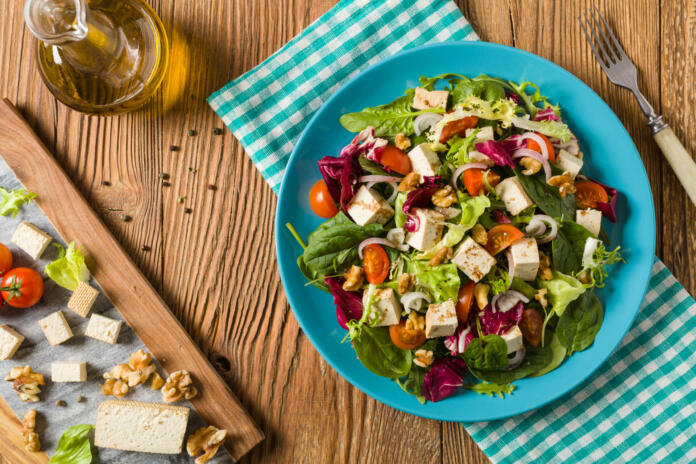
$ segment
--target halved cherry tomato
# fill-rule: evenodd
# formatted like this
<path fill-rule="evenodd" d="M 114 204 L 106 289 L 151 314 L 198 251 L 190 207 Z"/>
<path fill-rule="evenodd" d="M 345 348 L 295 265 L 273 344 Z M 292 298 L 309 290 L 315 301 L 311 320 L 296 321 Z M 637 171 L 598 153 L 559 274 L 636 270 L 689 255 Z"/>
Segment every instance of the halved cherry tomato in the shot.
<path fill-rule="evenodd" d="M 4 244 L 0 244 L 0 275 L 4 275 L 6 272 L 12 268 L 13 258 L 11 251 Z"/>
<path fill-rule="evenodd" d="M 392 342 L 398 347 L 405 350 L 411 350 L 423 345 L 426 341 L 425 331 L 416 329 L 406 329 L 406 319 L 402 319 L 399 323 L 390 326 L 389 331 Z"/>
<path fill-rule="evenodd" d="M 537 310 L 533 308 L 528 308 L 523 311 L 519 326 L 525 340 L 534 347 L 538 347 L 541 341 L 541 337 L 543 326 L 543 318 Z"/>
<path fill-rule="evenodd" d="M 384 249 L 379 244 L 370 244 L 365 247 L 363 251 L 363 265 L 366 278 L 370 284 L 380 284 L 385 280 L 388 274 L 390 265 L 388 256 Z"/>
<path fill-rule="evenodd" d="M 608 203 L 609 199 L 608 194 L 602 186 L 594 182 L 588 181 L 580 181 L 575 184 L 576 190 L 576 200 L 578 208 L 586 209 L 589 208 L 596 208 L 598 202 Z"/>
<path fill-rule="evenodd" d="M 456 306 L 456 312 L 458 321 L 465 323 L 468 321 L 468 317 L 474 298 L 474 291 L 475 283 L 471 280 L 459 288 Z"/>
<path fill-rule="evenodd" d="M 465 136 L 466 130 L 475 127 L 478 121 L 478 117 L 474 116 L 469 116 L 461 119 L 455 120 L 447 123 L 443 128 L 441 133 L 439 142 L 444 143 L 455 135 Z"/>
<path fill-rule="evenodd" d="M 486 245 L 486 249 L 491 255 L 495 255 L 509 246 L 516 241 L 524 237 L 524 233 L 515 227 L 509 224 L 501 224 L 494 227 L 488 231 L 488 240 Z"/>
<path fill-rule="evenodd" d="M 7 304 L 17 308 L 25 308 L 35 305 L 41 298 L 44 291 L 43 279 L 39 273 L 29 268 L 20 267 L 12 269 L 3 276 L 1 284 L 0 293 Z"/>
<path fill-rule="evenodd" d="M 544 135 L 536 132 L 534 133 L 543 139 L 546 145 L 549 155 L 549 160 L 554 163 L 556 157 L 554 148 L 549 139 Z M 536 151 L 540 153 L 542 152 L 542 150 L 538 143 L 530 139 L 526 139 L 528 149 Z"/>
<path fill-rule="evenodd" d="M 501 179 L 499 174 L 494 171 L 486 171 L 479 169 L 473 168 L 465 171 L 463 175 L 464 177 L 464 184 L 469 194 L 475 196 L 485 194 L 487 190 L 484 181 L 484 173 L 487 172 L 486 177 L 488 184 L 494 187 L 499 183 Z"/>
<path fill-rule="evenodd" d="M 410 159 L 406 153 L 400 149 L 392 145 L 386 145 L 379 155 L 379 162 L 384 166 L 398 173 L 405 175 L 411 172 L 412 168 Z"/>
<path fill-rule="evenodd" d="M 326 185 L 323 180 L 319 180 L 314 185 L 310 191 L 309 196 L 309 200 L 310 206 L 314 213 L 323 218 L 330 218 L 336 215 L 338 211 L 333 199 L 330 194 Z"/>

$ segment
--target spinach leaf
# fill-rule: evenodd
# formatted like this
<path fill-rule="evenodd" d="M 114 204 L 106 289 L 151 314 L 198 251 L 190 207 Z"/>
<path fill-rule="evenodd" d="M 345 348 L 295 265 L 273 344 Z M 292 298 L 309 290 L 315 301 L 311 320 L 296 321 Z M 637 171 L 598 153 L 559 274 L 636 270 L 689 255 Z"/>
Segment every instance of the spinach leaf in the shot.
<path fill-rule="evenodd" d="M 423 405 L 426 401 L 423 392 L 423 382 L 427 369 L 414 365 L 413 365 L 408 375 L 402 379 L 396 379 L 397 384 L 406 392 L 417 397 L 418 401 Z"/>
<path fill-rule="evenodd" d="M 473 339 L 467 346 L 462 356 L 470 370 L 491 370 L 504 368 L 508 365 L 507 346 L 504 340 L 498 335 L 490 334 L 482 337 Z"/>
<path fill-rule="evenodd" d="M 311 285 L 317 288 L 325 291 L 330 292 L 329 288 L 324 282 L 324 275 L 314 271 L 310 270 L 304 262 L 303 256 L 298 256 L 297 263 L 299 268 L 301 272 Z"/>
<path fill-rule="evenodd" d="M 567 350 L 560 342 L 558 337 L 556 333 L 553 333 L 549 345 L 552 355 L 551 361 L 544 368 L 537 372 L 532 375 L 534 377 L 540 376 L 550 372 L 554 370 L 561 365 L 564 360 L 566 356 Z M 548 330 L 545 337 L 547 340 L 549 336 Z"/>
<path fill-rule="evenodd" d="M 518 291 L 525 295 L 528 299 L 533 300 L 537 290 L 528 283 L 521 279 L 514 277 L 511 283 L 510 287 L 514 290 Z"/>
<path fill-rule="evenodd" d="M 497 370 L 483 370 L 470 368 L 471 373 L 476 377 L 482 380 L 493 383 L 504 384 L 529 376 L 541 370 L 551 362 L 553 356 L 551 349 L 548 347 L 527 347 L 524 361 L 517 367 L 509 371 Z"/>
<path fill-rule="evenodd" d="M 458 79 L 454 79 L 450 80 L 452 100 L 455 104 L 463 100 L 467 97 L 471 95 L 482 98 L 488 101 L 493 101 L 505 98 L 505 89 L 501 82 L 485 75 L 481 75 L 475 78 L 470 79 L 463 76 Z"/>
<path fill-rule="evenodd" d="M 585 228 L 570 219 L 559 223 L 557 236 L 552 243 L 552 256 L 554 268 L 560 272 L 568 274 L 581 270 L 582 265 L 582 261 L 586 240 L 594 236 Z"/>
<path fill-rule="evenodd" d="M 556 331 L 560 344 L 568 349 L 568 355 L 575 351 L 582 351 L 589 347 L 593 342 L 603 322 L 603 308 L 601 303 L 597 297 L 593 292 L 585 292 L 578 298 L 570 303 L 560 318 L 557 326 Z"/>
<path fill-rule="evenodd" d="M 412 362 L 412 353 L 408 350 L 403 350 L 395 346 L 392 342 L 387 327 L 372 327 L 365 325 L 361 331 L 359 336 L 352 340 L 354 348 L 359 359 L 366 368 L 375 374 L 393 379 L 403 377 L 409 374 Z"/>
<path fill-rule="evenodd" d="M 575 195 L 571 193 L 562 198 L 557 188 L 547 183 L 542 173 L 531 176 L 526 176 L 521 173 L 518 168 L 514 168 L 514 172 L 525 191 L 534 202 L 545 214 L 558 219 L 571 219 L 575 217 L 576 203 Z"/>
<path fill-rule="evenodd" d="M 50 464 L 89 464 L 93 462 L 92 447 L 90 441 L 90 433 L 93 427 L 93 425 L 83 424 L 69 427 L 60 438 L 57 447 L 56 451 L 49 461 Z"/>
<path fill-rule="evenodd" d="M 421 76 L 419 79 L 420 87 L 430 91 L 434 90 L 435 85 L 438 81 L 443 79 L 447 79 L 451 77 L 463 77 L 463 75 L 450 73 L 445 73 L 447 74 L 442 74 L 432 77 Z"/>
<path fill-rule="evenodd" d="M 386 171 L 380 164 L 361 156 L 358 160 L 360 165 L 362 169 L 372 175 L 397 176 L 399 178 L 400 174 Z"/>

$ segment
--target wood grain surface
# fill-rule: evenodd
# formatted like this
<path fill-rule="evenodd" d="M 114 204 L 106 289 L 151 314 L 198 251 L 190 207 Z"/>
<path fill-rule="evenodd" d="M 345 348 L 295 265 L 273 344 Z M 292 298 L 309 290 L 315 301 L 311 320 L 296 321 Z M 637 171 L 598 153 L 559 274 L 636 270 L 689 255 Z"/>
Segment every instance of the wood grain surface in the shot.
<path fill-rule="evenodd" d="M 268 437 L 241 462 L 254 463 L 279 462 L 482 463 L 489 462 L 460 425 L 412 417 L 376 402 L 349 385 L 320 358 L 298 327 L 279 284 L 272 239 L 276 199 L 230 132 L 215 137 L 212 130 L 223 125 L 203 100 L 210 93 L 266 58 L 334 4 L 334 0 L 209 0 L 202 2 L 155 0 L 151 2 L 167 26 L 173 45 L 172 69 L 161 92 L 143 111 L 109 118 L 79 115 L 58 104 L 42 85 L 34 61 L 32 39 L 22 24 L 21 0 L 0 0 L 5 22 L 0 32 L 0 93 L 17 103 L 62 165 L 205 352 L 217 364 L 230 385 Z M 657 253 L 691 294 L 696 293 L 696 237 L 693 232 L 696 211 L 653 141 L 632 95 L 608 82 L 587 47 L 576 17 L 594 4 L 603 12 L 638 68 L 640 87 L 693 155 L 696 151 L 695 76 L 696 1 L 692 0 L 456 0 L 483 40 L 511 45 L 540 55 L 571 71 L 594 89 L 614 110 L 635 141 L 651 181 L 657 214 Z M 11 462 L 21 462 L 13 445 L 0 440 L 0 453 Z M 0 406 L 0 433 L 13 414 Z M 128 224 L 117 220 L 121 211 L 134 217 Z M 169 174 L 169 187 L 163 187 L 159 173 Z M 178 152 L 168 151 L 171 144 L 182 147 Z M 196 129 L 197 136 L 187 136 L 187 129 Z"/>

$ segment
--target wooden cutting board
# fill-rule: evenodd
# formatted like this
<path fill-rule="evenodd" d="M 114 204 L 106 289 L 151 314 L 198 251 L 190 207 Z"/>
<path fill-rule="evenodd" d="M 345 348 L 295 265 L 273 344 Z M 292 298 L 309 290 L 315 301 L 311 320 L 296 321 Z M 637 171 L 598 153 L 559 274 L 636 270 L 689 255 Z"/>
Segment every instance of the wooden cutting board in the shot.
<path fill-rule="evenodd" d="M 230 432 L 225 445 L 233 459 L 237 461 L 264 438 L 263 432 L 259 429 L 226 384 L 193 341 L 162 299 L 79 192 L 54 158 L 9 100 L 5 99 L 0 102 L 0 154 L 26 189 L 37 194 L 36 203 L 66 242 L 74 241 L 86 250 L 88 269 L 105 294 L 168 373 L 183 369 L 190 371 L 200 386 L 200 394 L 190 402 L 205 421 Z"/>

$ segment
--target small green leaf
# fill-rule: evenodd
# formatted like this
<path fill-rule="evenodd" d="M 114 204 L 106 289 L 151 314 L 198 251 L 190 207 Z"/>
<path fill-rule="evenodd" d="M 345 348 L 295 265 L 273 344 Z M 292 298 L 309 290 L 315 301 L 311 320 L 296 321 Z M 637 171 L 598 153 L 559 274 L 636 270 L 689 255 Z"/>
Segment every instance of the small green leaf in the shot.
<path fill-rule="evenodd" d="M 90 440 L 90 433 L 93 428 L 93 425 L 83 424 L 69 427 L 63 434 L 59 440 L 56 451 L 49 461 L 50 464 L 89 464 L 93 462 L 92 446 Z"/>
<path fill-rule="evenodd" d="M 493 383 L 483 382 L 481 383 L 471 384 L 467 384 L 463 385 L 463 387 L 479 394 L 486 395 L 493 397 L 497 395 L 501 398 L 504 398 L 506 394 L 512 394 L 515 388 L 513 384 L 509 383 L 505 384 L 499 384 Z"/>
<path fill-rule="evenodd" d="M 0 215 L 5 216 L 11 215 L 15 218 L 21 208 L 37 196 L 35 193 L 29 192 L 23 189 L 19 189 L 14 191 L 10 191 L 4 188 L 0 187 Z"/>
<path fill-rule="evenodd" d="M 54 244 L 59 250 L 59 257 L 47 265 L 45 270 L 49 277 L 59 285 L 67 289 L 74 291 L 80 282 L 85 282 L 89 280 L 89 272 L 85 264 L 85 258 L 81 251 L 80 246 L 76 248 L 74 242 L 71 242 L 67 249 L 58 244 Z"/>

